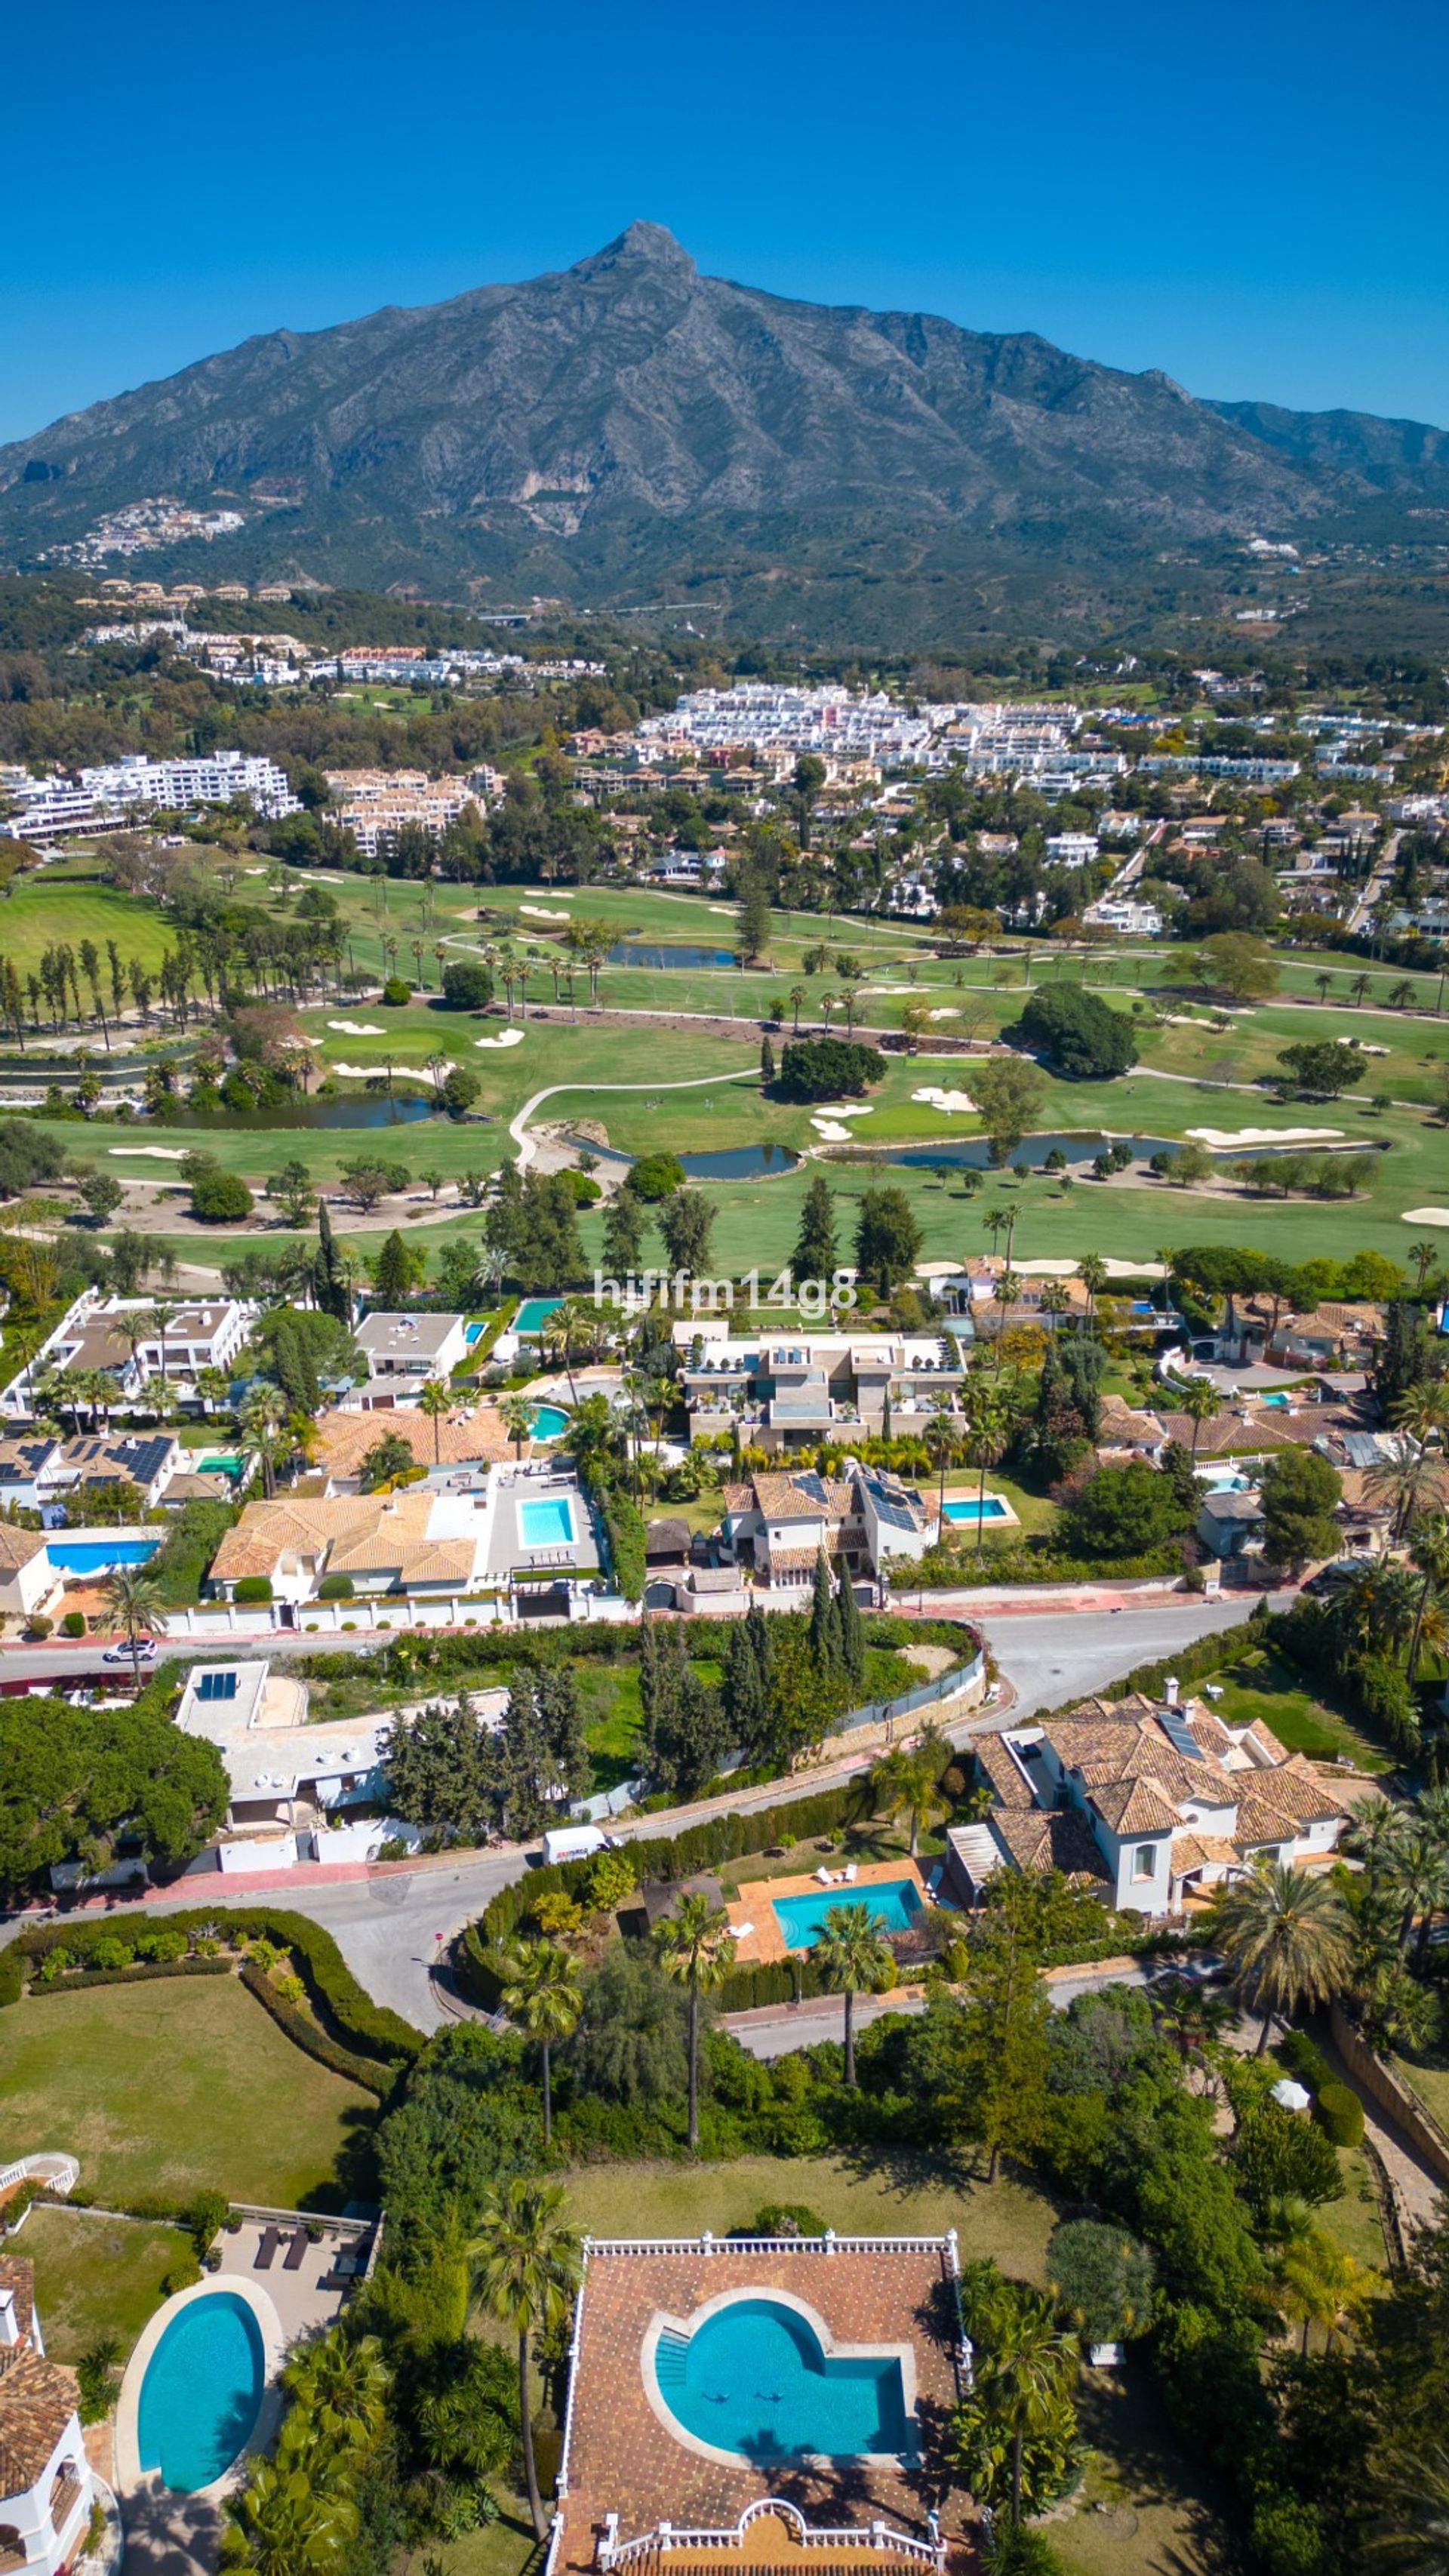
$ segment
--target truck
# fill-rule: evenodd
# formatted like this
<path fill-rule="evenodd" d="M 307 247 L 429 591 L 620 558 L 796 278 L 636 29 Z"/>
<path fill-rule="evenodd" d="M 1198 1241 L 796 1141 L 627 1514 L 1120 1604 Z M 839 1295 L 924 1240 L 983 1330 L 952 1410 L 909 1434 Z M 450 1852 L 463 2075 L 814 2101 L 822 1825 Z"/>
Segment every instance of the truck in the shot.
<path fill-rule="evenodd" d="M 543 1836 L 543 1858 L 546 1865 L 590 1858 L 610 1846 L 610 1838 L 596 1825 L 578 1824 L 546 1830 Z"/>

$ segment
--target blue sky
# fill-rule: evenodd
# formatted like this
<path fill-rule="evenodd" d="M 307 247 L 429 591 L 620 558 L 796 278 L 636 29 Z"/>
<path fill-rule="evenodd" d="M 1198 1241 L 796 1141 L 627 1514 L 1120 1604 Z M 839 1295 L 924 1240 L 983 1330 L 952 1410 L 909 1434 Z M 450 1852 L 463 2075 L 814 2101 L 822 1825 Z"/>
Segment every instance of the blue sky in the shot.
<path fill-rule="evenodd" d="M 69 9 L 15 11 L 6 38 L 5 214 L 0 232 L 0 438 L 22 435 L 61 414 L 280 324 L 300 329 L 571 263 L 642 215 L 669 225 L 705 268 L 791 295 L 938 311 L 982 330 L 1032 329 L 1076 351 L 1131 369 L 1159 366 L 1199 394 L 1358 408 L 1449 423 L 1449 244 L 1441 166 L 1449 15 L 1428 0 L 1351 13 L 1341 0 L 1219 0 L 1215 7 L 956 4 L 679 7 L 509 9 L 444 0 L 411 9 L 258 0 L 241 13 L 149 0 L 133 11 L 76 0 Z"/>

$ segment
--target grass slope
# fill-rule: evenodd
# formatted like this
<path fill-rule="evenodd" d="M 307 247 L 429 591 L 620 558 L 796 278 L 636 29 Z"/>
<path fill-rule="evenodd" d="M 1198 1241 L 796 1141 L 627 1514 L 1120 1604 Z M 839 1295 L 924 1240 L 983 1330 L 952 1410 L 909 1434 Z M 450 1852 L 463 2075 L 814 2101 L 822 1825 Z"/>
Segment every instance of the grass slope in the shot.
<path fill-rule="evenodd" d="M 115 2335 L 123 2346 L 123 2361 L 162 2297 L 161 2282 L 167 2271 L 192 2250 L 191 2239 L 174 2226 L 98 2216 L 59 2207 L 37 2207 L 26 2222 L 17 2250 L 35 2263 L 37 2296 L 48 2353 L 56 2360 L 74 2364 L 99 2337 Z"/>

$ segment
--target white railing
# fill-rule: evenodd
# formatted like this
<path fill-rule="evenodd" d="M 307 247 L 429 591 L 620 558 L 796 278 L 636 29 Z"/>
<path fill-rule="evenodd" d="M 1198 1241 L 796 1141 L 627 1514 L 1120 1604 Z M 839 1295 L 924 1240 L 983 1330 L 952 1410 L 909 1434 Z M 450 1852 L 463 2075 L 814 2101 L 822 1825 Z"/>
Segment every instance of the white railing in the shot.
<path fill-rule="evenodd" d="M 0 2191 L 29 2179 L 41 2180 L 48 2190 L 62 2196 L 70 2192 L 79 2178 L 80 2166 L 75 2158 L 62 2154 L 42 2153 L 23 2157 L 0 2168 Z"/>
<path fill-rule="evenodd" d="M 710 2231 L 691 2237 L 627 2238 L 584 2237 L 584 2257 L 644 2254 L 812 2254 L 830 2256 L 840 2253 L 936 2253 L 944 2256 L 954 2277 L 958 2269 L 956 2230 L 940 2235 L 844 2235 L 828 2229 L 822 2237 L 716 2236 Z"/>
<path fill-rule="evenodd" d="M 679 2526 L 665 2520 L 650 2531 L 621 2542 L 617 2537 L 618 2515 L 610 2512 L 605 2518 L 605 2532 L 597 2547 L 597 2563 L 604 2576 L 639 2559 L 685 2551 L 742 2550 L 751 2524 L 762 2516 L 771 2515 L 791 2526 L 797 2546 L 806 2551 L 867 2550 L 913 2561 L 922 2567 L 943 2570 L 947 2552 L 932 2514 L 930 2538 L 902 2531 L 878 2518 L 863 2526 L 811 2527 L 795 2507 L 780 2499 L 766 2498 L 748 2507 L 736 2526 L 718 2528 Z"/>

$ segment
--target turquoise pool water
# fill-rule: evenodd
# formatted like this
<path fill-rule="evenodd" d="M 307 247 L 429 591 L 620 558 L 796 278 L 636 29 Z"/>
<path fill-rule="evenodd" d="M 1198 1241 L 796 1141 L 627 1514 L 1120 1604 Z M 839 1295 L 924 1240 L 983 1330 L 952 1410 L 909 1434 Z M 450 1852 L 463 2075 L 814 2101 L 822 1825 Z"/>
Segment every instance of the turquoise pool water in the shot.
<path fill-rule="evenodd" d="M 762 2465 L 807 2455 L 831 2457 L 914 2453 L 915 2428 L 906 2404 L 899 2358 L 880 2351 L 840 2359 L 826 2356 L 810 2323 L 772 2298 L 744 2296 L 728 2302 L 686 2336 L 666 2327 L 660 2334 L 654 2358 L 657 2385 L 669 2413 L 694 2437 Z"/>
<path fill-rule="evenodd" d="M 524 1502 L 519 1505 L 519 1521 L 522 1544 L 529 1550 L 571 1546 L 575 1536 L 571 1506 L 567 1496 L 557 1495 Z"/>
<path fill-rule="evenodd" d="M 565 1409 L 551 1404 L 543 1403 L 536 1408 L 533 1417 L 533 1437 L 541 1441 L 551 1441 L 558 1438 L 567 1429 L 569 1417 Z"/>
<path fill-rule="evenodd" d="M 486 1326 L 482 1321 L 469 1323 L 465 1327 L 465 1341 L 470 1348 L 476 1344 L 483 1336 L 486 1330 Z"/>
<path fill-rule="evenodd" d="M 964 1524 L 972 1526 L 1005 1520 L 1007 1516 L 1006 1506 L 998 1497 L 988 1496 L 979 1502 L 976 1498 L 948 1499 L 944 1506 L 944 1516 L 948 1523 L 959 1525 Z"/>
<path fill-rule="evenodd" d="M 192 2493 L 217 2479 L 245 2447 L 254 2426 L 265 2382 L 265 2361 L 260 2331 L 250 2307 L 232 2292 L 218 2292 L 189 2303 L 172 2318 L 146 2368 L 140 2396 L 138 2438 L 142 2470 L 159 2470 L 165 2487 Z"/>
<path fill-rule="evenodd" d="M 145 1564 L 157 1551 L 161 1541 L 157 1539 L 75 1542 L 49 1541 L 46 1550 L 48 1560 L 54 1568 L 68 1572 L 89 1573 L 116 1566 L 134 1566 Z"/>
<path fill-rule="evenodd" d="M 521 1336 L 537 1336 L 548 1316 L 564 1302 L 562 1298 L 537 1297 L 524 1300 L 515 1317 L 513 1329 Z"/>
<path fill-rule="evenodd" d="M 825 1915 L 835 1907 L 861 1908 L 882 1919 L 886 1932 L 897 1932 L 912 1928 L 924 1909 L 914 1878 L 879 1881 L 868 1886 L 820 1888 L 817 1892 L 774 1898 L 773 1909 L 791 1949 L 808 1948 L 822 1931 Z"/>

